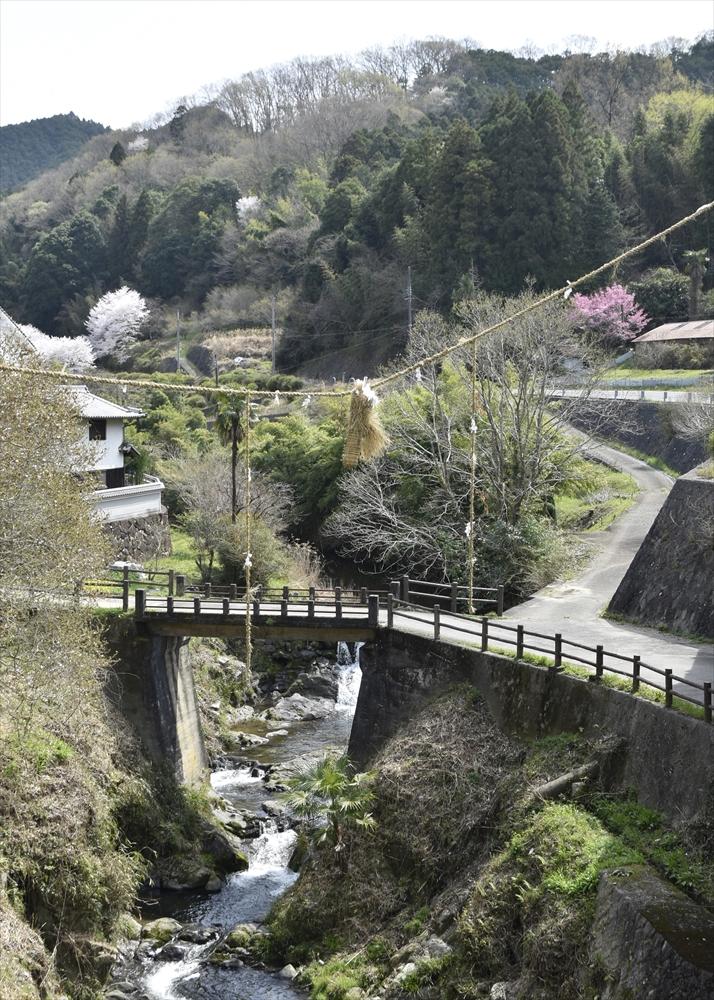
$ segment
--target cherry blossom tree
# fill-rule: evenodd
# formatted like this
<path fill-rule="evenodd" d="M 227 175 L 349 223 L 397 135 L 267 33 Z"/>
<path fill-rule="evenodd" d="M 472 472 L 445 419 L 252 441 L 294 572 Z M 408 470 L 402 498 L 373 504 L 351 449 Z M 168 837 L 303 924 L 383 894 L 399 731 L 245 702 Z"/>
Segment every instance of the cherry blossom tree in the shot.
<path fill-rule="evenodd" d="M 126 360 L 130 346 L 136 339 L 149 314 L 145 300 L 138 292 L 124 285 L 116 291 L 103 295 L 91 310 L 85 323 L 93 350 L 97 357 L 112 357 L 118 361 Z"/>
<path fill-rule="evenodd" d="M 605 344 L 619 344 L 628 342 L 638 336 L 650 321 L 649 316 L 637 305 L 634 295 L 621 285 L 615 284 L 589 295 L 575 294 L 572 299 L 572 307 L 576 325 Z"/>
<path fill-rule="evenodd" d="M 20 328 L 40 356 L 46 360 L 64 365 L 69 370 L 75 372 L 82 372 L 94 366 L 94 352 L 88 337 L 51 337 L 32 325 L 21 325 Z"/>

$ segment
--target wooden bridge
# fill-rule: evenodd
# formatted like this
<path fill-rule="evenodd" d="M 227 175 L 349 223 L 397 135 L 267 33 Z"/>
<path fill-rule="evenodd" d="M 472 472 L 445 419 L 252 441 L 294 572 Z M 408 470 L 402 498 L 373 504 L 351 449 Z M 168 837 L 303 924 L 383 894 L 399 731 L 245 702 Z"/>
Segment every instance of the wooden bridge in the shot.
<path fill-rule="evenodd" d="M 255 639 L 279 638 L 302 641 L 371 641 L 381 629 L 392 629 L 489 652 L 504 653 L 520 661 L 534 662 L 552 671 L 582 672 L 591 683 L 603 683 L 610 676 L 623 689 L 660 698 L 669 709 L 696 705 L 706 723 L 712 723 L 712 685 L 676 675 L 673 670 L 642 662 L 639 655 L 605 650 L 601 645 L 589 646 L 557 633 L 538 632 L 500 619 L 503 609 L 503 588 L 480 588 L 472 594 L 472 603 L 479 607 L 477 616 L 458 610 L 469 603 L 465 587 L 416 581 L 404 577 L 385 591 L 330 589 L 256 588 L 248 605 L 252 634 Z M 163 585 L 173 592 L 159 595 L 141 587 L 134 591 L 134 617 L 138 624 L 152 633 L 165 636 L 240 637 L 245 635 L 246 599 L 236 586 L 219 588 L 206 585 L 191 587 L 178 575 Z M 125 586 L 122 599 L 128 607 L 128 593 Z"/>

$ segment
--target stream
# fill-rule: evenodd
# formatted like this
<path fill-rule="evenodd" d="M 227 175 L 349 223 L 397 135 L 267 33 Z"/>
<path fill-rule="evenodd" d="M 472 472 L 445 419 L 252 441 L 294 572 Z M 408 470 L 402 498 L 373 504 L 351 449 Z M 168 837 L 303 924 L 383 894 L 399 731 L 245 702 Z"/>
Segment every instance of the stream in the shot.
<path fill-rule="evenodd" d="M 272 905 L 299 877 L 288 866 L 297 838 L 294 829 L 279 831 L 277 822 L 266 813 L 260 835 L 244 842 L 249 861 L 249 869 L 228 877 L 222 889 L 213 894 L 203 892 L 163 893 L 147 917 L 171 916 L 184 925 L 201 925 L 226 931 L 241 923 L 260 923 L 265 920 Z M 265 789 L 261 765 L 277 765 L 331 746 L 347 748 L 361 677 L 358 643 L 353 659 L 347 644 L 340 643 L 337 650 L 338 694 L 334 711 L 324 719 L 284 723 L 289 735 L 271 737 L 270 742 L 248 751 L 258 766 L 213 771 L 211 785 L 235 810 L 244 809 L 260 812 L 262 803 L 275 796 Z M 215 940 L 190 945 L 182 958 L 172 961 L 144 958 L 134 979 L 146 1000 L 297 1000 L 306 994 L 276 973 L 244 965 L 229 968 L 204 961 L 215 944 Z"/>

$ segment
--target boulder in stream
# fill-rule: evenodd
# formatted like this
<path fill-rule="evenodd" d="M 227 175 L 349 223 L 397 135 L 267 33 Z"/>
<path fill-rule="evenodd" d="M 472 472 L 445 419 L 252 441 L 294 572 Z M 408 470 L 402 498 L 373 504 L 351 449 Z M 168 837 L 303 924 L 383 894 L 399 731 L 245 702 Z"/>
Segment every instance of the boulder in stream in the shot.
<path fill-rule="evenodd" d="M 180 931 L 182 925 L 177 921 L 172 918 L 166 917 L 162 917 L 154 920 L 146 922 L 143 926 L 142 938 L 147 938 L 160 943 L 165 943 Z"/>

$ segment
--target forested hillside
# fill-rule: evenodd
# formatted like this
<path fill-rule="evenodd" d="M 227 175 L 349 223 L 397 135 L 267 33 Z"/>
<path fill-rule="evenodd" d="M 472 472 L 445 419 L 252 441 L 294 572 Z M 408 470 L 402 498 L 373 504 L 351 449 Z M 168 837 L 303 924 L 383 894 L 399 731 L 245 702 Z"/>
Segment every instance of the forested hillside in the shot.
<path fill-rule="evenodd" d="M 72 159 L 5 199 L 0 208 L 0 300 L 13 314 L 51 334 L 79 335 L 88 311 L 101 294 L 126 282 L 151 300 L 154 337 L 178 308 L 199 331 L 267 324 L 273 294 L 283 335 L 281 367 L 291 372 L 310 359 L 342 373 L 341 349 L 358 347 L 363 366 L 372 366 L 404 346 L 410 268 L 413 312 L 426 306 L 445 313 L 466 288 L 514 295 L 529 277 L 539 289 L 571 279 L 617 252 L 627 242 L 658 230 L 714 196 L 714 38 L 710 35 L 690 44 L 661 45 L 651 52 L 570 53 L 540 56 L 473 49 L 445 39 L 367 51 L 357 59 L 300 60 L 231 81 L 182 104 L 144 130 L 98 134 Z M 682 268 L 682 252 L 711 245 L 705 222 L 652 249 L 618 280 L 629 281 L 658 266 Z"/>
<path fill-rule="evenodd" d="M 93 121 L 80 119 L 73 113 L 66 114 L 0 127 L 0 159 L 2 163 L 0 174 L 0 192 L 16 190 L 33 178 L 74 156 L 90 138 L 105 131 L 105 126 Z"/>

